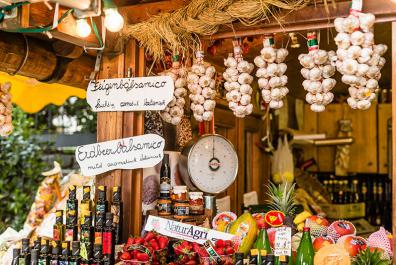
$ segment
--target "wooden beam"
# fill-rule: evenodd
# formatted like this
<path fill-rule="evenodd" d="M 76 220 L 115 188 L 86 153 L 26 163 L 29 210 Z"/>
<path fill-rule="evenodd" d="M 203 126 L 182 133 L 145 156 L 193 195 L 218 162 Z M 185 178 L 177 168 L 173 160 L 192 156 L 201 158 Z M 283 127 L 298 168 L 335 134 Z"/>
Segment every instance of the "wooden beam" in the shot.
<path fill-rule="evenodd" d="M 211 36 L 204 37 L 204 39 L 210 40 L 241 37 L 261 35 L 270 33 L 287 32 L 319 29 L 333 27 L 333 20 L 338 17 L 346 17 L 349 13 L 349 7 L 350 1 L 346 2 L 336 2 L 335 7 L 332 6 L 332 4 L 328 4 L 328 9 L 322 4 L 314 6 L 308 6 L 299 10 L 291 12 L 283 12 L 280 17 L 280 23 L 273 19 L 253 26 L 247 27 L 240 24 L 234 25 L 234 31 L 230 31 L 228 27 L 222 27 L 219 32 Z M 365 1 L 363 11 L 366 13 L 373 13 L 376 17 L 376 22 L 387 22 L 396 20 L 396 1 L 382 0 L 377 0 L 375 1 Z"/>
<path fill-rule="evenodd" d="M 393 223 L 392 221 L 393 238 L 396 238 L 396 93 L 392 93 L 392 169 L 391 167 L 392 173 L 392 217 Z M 392 22 L 392 91 L 396 91 L 396 22 Z M 393 261 L 393 265 L 396 265 L 396 252 L 394 252 Z M 396 239 L 393 242 L 393 249 L 396 249 Z"/>

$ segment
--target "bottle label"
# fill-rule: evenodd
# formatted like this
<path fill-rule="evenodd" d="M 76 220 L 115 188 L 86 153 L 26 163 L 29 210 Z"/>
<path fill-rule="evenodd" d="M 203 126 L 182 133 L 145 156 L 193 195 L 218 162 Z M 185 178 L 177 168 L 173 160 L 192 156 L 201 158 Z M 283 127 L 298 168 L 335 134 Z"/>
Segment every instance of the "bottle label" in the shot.
<path fill-rule="evenodd" d="M 120 207 L 117 205 L 112 205 L 111 208 L 111 212 L 113 215 L 113 222 L 114 224 L 118 224 L 119 223 L 120 213 Z"/>
<path fill-rule="evenodd" d="M 105 205 L 103 204 L 97 204 L 96 207 L 96 212 L 99 213 L 105 213 Z"/>
<path fill-rule="evenodd" d="M 74 241 L 74 229 L 67 229 L 65 233 L 65 241 Z"/>
<path fill-rule="evenodd" d="M 25 258 L 19 258 L 19 265 L 27 265 L 25 261 Z"/>
<path fill-rule="evenodd" d="M 112 254 L 112 250 L 113 236 L 111 232 L 104 232 L 103 235 L 103 249 L 102 253 L 105 255 L 106 254 Z"/>
<path fill-rule="evenodd" d="M 70 263 L 67 261 L 59 261 L 59 265 L 67 265 Z"/>
<path fill-rule="evenodd" d="M 90 236 L 90 231 L 85 229 L 82 229 L 81 232 L 81 237 L 80 241 L 83 242 L 89 242 L 91 237 Z"/>
<path fill-rule="evenodd" d="M 60 230 L 58 228 L 54 228 L 53 231 L 53 239 L 54 241 L 59 240 L 60 240 Z"/>
<path fill-rule="evenodd" d="M 71 261 L 70 260 L 69 265 L 77 265 L 77 262 L 75 261 Z"/>
<path fill-rule="evenodd" d="M 102 244 L 102 232 L 95 232 L 94 237 L 94 244 Z"/>
<path fill-rule="evenodd" d="M 46 265 L 47 264 L 46 259 L 39 259 L 38 264 L 41 265 Z"/>
<path fill-rule="evenodd" d="M 50 264 L 53 265 L 58 265 L 58 261 L 56 260 L 51 260 Z"/>

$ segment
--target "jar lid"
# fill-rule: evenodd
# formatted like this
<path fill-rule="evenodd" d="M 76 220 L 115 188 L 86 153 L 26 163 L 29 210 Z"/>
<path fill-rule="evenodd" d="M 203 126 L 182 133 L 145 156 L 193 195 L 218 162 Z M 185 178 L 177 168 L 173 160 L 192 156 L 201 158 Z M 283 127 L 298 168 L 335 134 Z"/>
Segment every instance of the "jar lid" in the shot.
<path fill-rule="evenodd" d="M 201 198 L 202 200 L 203 196 L 203 192 L 189 192 L 189 198 L 193 200 L 199 199 Z"/>
<path fill-rule="evenodd" d="M 187 186 L 174 186 L 173 188 L 173 192 L 174 194 L 178 194 L 182 193 L 187 192 Z"/>

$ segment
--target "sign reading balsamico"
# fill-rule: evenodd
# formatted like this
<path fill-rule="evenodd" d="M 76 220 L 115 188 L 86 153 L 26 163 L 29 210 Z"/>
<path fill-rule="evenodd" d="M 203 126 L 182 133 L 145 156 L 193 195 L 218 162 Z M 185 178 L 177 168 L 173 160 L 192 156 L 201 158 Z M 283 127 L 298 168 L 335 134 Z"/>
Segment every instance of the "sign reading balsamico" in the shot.
<path fill-rule="evenodd" d="M 91 80 L 87 89 L 87 101 L 94 112 L 109 111 L 133 111 L 156 110 L 163 110 L 173 98 L 174 87 L 174 83 L 171 77 L 167 76 L 152 76 L 148 77 L 126 78 Z"/>
<path fill-rule="evenodd" d="M 77 161 L 80 166 L 82 175 L 87 176 L 92 176 L 112 170 L 117 169 L 131 169 L 152 167 L 156 165 L 162 160 L 165 141 L 161 136 L 154 134 L 146 134 L 140 136 L 132 137 L 109 141 L 86 145 L 78 146 L 75 152 L 75 156 Z"/>

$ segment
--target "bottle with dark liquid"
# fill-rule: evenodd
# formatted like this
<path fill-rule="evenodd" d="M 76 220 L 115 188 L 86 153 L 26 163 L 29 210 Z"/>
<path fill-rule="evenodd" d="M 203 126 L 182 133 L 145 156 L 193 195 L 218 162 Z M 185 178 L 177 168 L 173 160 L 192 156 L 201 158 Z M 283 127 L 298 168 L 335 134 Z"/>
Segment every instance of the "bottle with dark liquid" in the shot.
<path fill-rule="evenodd" d="M 53 246 L 52 251 L 50 264 L 53 265 L 60 265 L 59 262 L 61 254 L 61 248 L 60 241 L 58 240 L 56 240 Z"/>
<path fill-rule="evenodd" d="M 30 265 L 38 265 L 39 263 L 38 264 L 39 258 L 39 250 L 37 249 L 32 249 L 31 252 L 31 260 Z"/>
<path fill-rule="evenodd" d="M 238 253 L 235 253 L 235 261 L 234 265 L 244 265 L 244 253 L 240 252 L 236 252 Z"/>
<path fill-rule="evenodd" d="M 358 190 L 358 182 L 359 184 L 358 179 L 357 181 L 356 179 L 352 181 L 352 191 L 351 189 L 353 199 L 352 202 L 354 203 L 358 203 L 360 202 L 360 198 Z"/>
<path fill-rule="evenodd" d="M 40 256 L 39 261 L 39 265 L 49 265 L 50 263 L 51 256 L 50 253 L 50 247 L 49 240 L 43 239 L 42 239 L 41 243 Z"/>
<path fill-rule="evenodd" d="M 112 199 L 111 212 L 113 215 L 114 236 L 115 245 L 116 244 L 121 244 L 122 242 L 122 232 L 123 212 L 123 204 L 121 200 L 121 187 L 117 186 L 118 187 L 113 187 L 113 194 Z"/>
<path fill-rule="evenodd" d="M 103 261 L 102 246 L 101 244 L 94 244 L 94 249 L 92 265 L 103 265 Z"/>
<path fill-rule="evenodd" d="M 36 249 L 40 251 L 41 249 L 41 237 L 37 237 L 35 241 L 33 243 L 33 249 Z"/>
<path fill-rule="evenodd" d="M 71 245 L 71 254 L 70 258 L 69 265 L 80 265 L 80 242 L 78 241 L 73 241 Z"/>
<path fill-rule="evenodd" d="M 98 186 L 98 199 L 96 203 L 96 215 L 99 214 L 105 214 L 108 210 L 108 202 L 106 199 L 106 195 L 107 187 L 105 186 Z"/>
<path fill-rule="evenodd" d="M 253 264 L 257 265 L 258 263 L 258 256 L 259 254 L 257 249 L 251 249 L 250 252 L 249 260 L 249 264 Z"/>
<path fill-rule="evenodd" d="M 102 244 L 103 242 L 103 234 L 105 218 L 105 215 L 101 213 L 97 214 L 96 213 L 95 220 L 94 232 L 95 230 L 94 237 L 94 244 Z"/>
<path fill-rule="evenodd" d="M 65 226 L 63 223 L 63 211 L 61 210 L 57 210 L 55 214 L 56 216 L 56 220 L 53 229 L 53 238 L 56 242 L 56 240 L 63 241 L 64 239 L 65 230 Z"/>
<path fill-rule="evenodd" d="M 70 242 L 68 241 L 64 241 L 66 242 L 62 242 L 62 247 L 61 256 L 59 260 L 59 265 L 69 265 L 69 261 L 70 247 Z"/>
<path fill-rule="evenodd" d="M 92 254 L 92 246 L 94 239 L 94 229 L 92 225 L 92 217 L 90 213 L 87 213 L 82 219 L 80 235 L 80 252 L 81 252 L 87 256 L 87 252 Z M 89 259 L 85 261 L 89 262 Z"/>
<path fill-rule="evenodd" d="M 267 250 L 263 249 L 261 249 L 259 254 L 260 254 L 259 258 L 260 257 L 259 261 L 260 259 L 260 263 L 258 264 L 262 265 L 265 265 L 267 260 L 267 255 L 271 253 L 267 253 Z"/>
<path fill-rule="evenodd" d="M 171 182 L 171 171 L 169 163 L 169 154 L 164 154 L 164 155 L 160 171 L 160 198 L 170 198 Z"/>
<path fill-rule="evenodd" d="M 78 216 L 78 201 L 76 195 L 76 186 L 74 185 L 70 185 L 69 188 L 69 195 L 68 199 L 66 203 L 66 217 L 67 219 L 70 214 L 70 211 L 74 211 L 71 213 L 76 216 Z"/>
<path fill-rule="evenodd" d="M 68 214 L 66 217 L 66 223 L 65 240 L 68 241 L 76 241 L 78 238 L 78 230 L 77 219 L 77 215 L 76 211 L 72 210 L 69 210 Z"/>
<path fill-rule="evenodd" d="M 92 211 L 92 205 L 91 194 L 91 190 L 90 186 L 83 186 L 83 197 L 80 204 L 80 211 L 81 217 L 85 216 L 87 213 L 91 213 Z"/>
<path fill-rule="evenodd" d="M 21 250 L 18 248 L 14 248 L 13 251 L 13 256 L 12 260 L 11 265 L 19 265 L 19 261 Z"/>
<path fill-rule="evenodd" d="M 22 240 L 22 245 L 20 254 L 18 263 L 20 264 L 18 265 L 29 265 L 30 263 L 30 250 L 29 243 L 30 245 L 29 239 L 25 238 L 23 239 Z"/>
<path fill-rule="evenodd" d="M 266 262 L 263 264 L 268 265 L 275 265 L 275 256 L 272 254 L 270 254 L 266 256 Z"/>
<path fill-rule="evenodd" d="M 92 243 L 81 243 L 80 246 L 80 265 L 91 265 L 92 263 Z"/>
<path fill-rule="evenodd" d="M 288 257 L 286 256 L 279 256 L 279 265 L 288 265 Z"/>
<path fill-rule="evenodd" d="M 115 254 L 114 256 L 115 250 L 114 234 L 113 221 L 113 214 L 111 213 L 106 213 L 106 218 L 105 225 L 103 233 L 103 246 L 102 244 L 103 252 L 103 263 L 107 265 L 114 264 L 114 260 Z"/>

